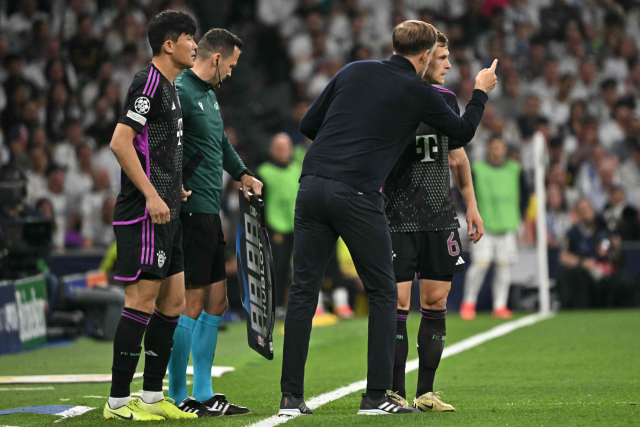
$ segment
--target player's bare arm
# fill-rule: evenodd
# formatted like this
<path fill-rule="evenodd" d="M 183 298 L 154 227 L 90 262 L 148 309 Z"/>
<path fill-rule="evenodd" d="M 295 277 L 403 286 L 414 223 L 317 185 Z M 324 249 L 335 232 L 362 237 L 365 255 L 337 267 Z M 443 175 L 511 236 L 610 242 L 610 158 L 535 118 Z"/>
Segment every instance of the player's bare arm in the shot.
<path fill-rule="evenodd" d="M 133 144 L 133 140 L 137 134 L 135 130 L 125 124 L 119 123 L 116 127 L 110 146 L 118 161 L 122 169 L 139 191 L 145 196 L 147 209 L 150 216 L 154 224 L 164 224 L 170 221 L 170 211 L 167 205 L 158 194 L 146 175 L 137 156 L 136 150 Z"/>
<path fill-rule="evenodd" d="M 449 152 L 449 165 L 455 182 L 462 195 L 467 207 L 467 212 L 466 216 L 467 224 L 467 233 L 473 243 L 477 243 L 484 234 L 483 222 L 478 210 L 472 179 L 470 162 L 463 148 L 459 148 Z"/>

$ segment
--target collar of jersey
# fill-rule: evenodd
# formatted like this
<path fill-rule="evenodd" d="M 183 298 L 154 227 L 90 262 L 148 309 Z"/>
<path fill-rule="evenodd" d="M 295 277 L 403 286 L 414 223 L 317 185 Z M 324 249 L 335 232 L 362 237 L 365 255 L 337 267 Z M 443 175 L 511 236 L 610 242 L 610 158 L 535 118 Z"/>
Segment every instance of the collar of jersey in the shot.
<path fill-rule="evenodd" d="M 208 91 L 213 89 L 213 87 L 211 83 L 201 79 L 201 78 L 194 73 L 192 69 L 186 69 L 185 73 L 199 83 L 205 91 Z"/>
<path fill-rule="evenodd" d="M 401 68 L 415 72 L 415 68 L 413 64 L 406 58 L 402 56 L 393 54 L 390 58 L 389 61 L 394 63 L 400 66 Z"/>

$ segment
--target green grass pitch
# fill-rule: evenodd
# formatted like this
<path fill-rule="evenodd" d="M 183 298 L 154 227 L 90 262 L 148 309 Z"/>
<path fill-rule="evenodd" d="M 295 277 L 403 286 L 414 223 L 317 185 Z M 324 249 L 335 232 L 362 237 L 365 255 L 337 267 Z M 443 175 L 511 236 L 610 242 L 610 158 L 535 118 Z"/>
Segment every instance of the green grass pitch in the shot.
<path fill-rule="evenodd" d="M 435 389 L 444 391 L 443 400 L 456 406 L 456 413 L 428 413 L 390 417 L 356 416 L 361 394 L 355 393 L 318 408 L 313 416 L 299 417 L 288 422 L 286 426 L 416 425 L 426 423 L 437 425 L 510 426 L 615 426 L 640 425 L 640 311 L 561 312 L 555 317 L 510 333 L 442 361 L 436 377 Z M 178 422 L 171 421 L 172 425 L 204 425 L 245 426 L 275 414 L 278 408 L 282 341 L 281 324 L 276 325 L 275 334 L 276 356 L 274 361 L 267 361 L 249 349 L 246 343 L 246 325 L 235 324 L 219 336 L 215 365 L 236 367 L 236 371 L 214 379 L 214 391 L 227 394 L 229 400 L 253 409 L 252 415 Z M 306 396 L 310 398 L 365 378 L 366 364 L 367 320 L 360 318 L 313 330 L 307 367 Z M 17 355 L 0 357 L 0 375 L 88 374 L 109 373 L 111 361 L 111 343 L 82 339 L 72 344 L 45 348 Z M 109 384 L 55 384 L 51 385 L 1 385 L 0 389 L 12 387 L 55 387 L 53 391 L 0 391 L 0 410 L 25 406 L 55 404 L 81 405 L 99 408 L 83 415 L 62 421 L 59 425 L 80 426 L 112 425 L 118 421 L 105 422 L 102 418 L 102 408 L 106 399 L 83 396 L 108 396 Z M 502 322 L 482 314 L 474 322 L 464 322 L 453 314 L 448 318 L 447 345 L 489 329 Z M 59 417 L 33 414 L 0 415 L 0 425 L 19 426 L 50 426 Z M 415 341 L 420 314 L 410 313 L 408 326 L 410 343 Z M 416 391 L 417 370 L 406 375 L 409 397 Z M 142 388 L 142 379 L 133 381 L 132 393 Z M 417 357 L 416 347 L 410 346 L 409 360 Z M 143 357 L 138 370 L 142 370 Z"/>

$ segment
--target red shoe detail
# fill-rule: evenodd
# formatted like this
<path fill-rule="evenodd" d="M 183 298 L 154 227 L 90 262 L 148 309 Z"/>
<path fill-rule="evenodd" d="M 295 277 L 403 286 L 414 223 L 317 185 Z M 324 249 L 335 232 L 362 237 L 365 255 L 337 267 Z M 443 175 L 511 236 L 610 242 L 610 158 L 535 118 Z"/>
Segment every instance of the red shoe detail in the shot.
<path fill-rule="evenodd" d="M 351 318 L 355 316 L 355 314 L 349 305 L 342 305 L 335 308 L 335 314 L 342 318 Z"/>
<path fill-rule="evenodd" d="M 463 303 L 460 308 L 460 315 L 463 320 L 472 320 L 475 318 L 476 314 L 476 305 L 472 303 Z"/>
<path fill-rule="evenodd" d="M 511 311 L 505 306 L 506 307 L 500 307 L 493 310 L 492 315 L 493 317 L 503 319 L 511 319 L 513 316 L 513 312 Z"/>

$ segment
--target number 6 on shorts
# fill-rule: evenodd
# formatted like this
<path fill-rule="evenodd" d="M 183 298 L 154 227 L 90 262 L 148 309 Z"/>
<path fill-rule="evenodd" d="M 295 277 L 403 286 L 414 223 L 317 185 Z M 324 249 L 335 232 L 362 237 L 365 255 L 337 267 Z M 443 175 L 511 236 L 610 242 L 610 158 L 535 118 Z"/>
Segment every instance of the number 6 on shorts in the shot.
<path fill-rule="evenodd" d="M 454 232 L 451 232 L 450 236 L 447 241 L 449 255 L 454 256 L 456 256 L 460 254 L 460 250 L 459 245 L 455 238 Z"/>

